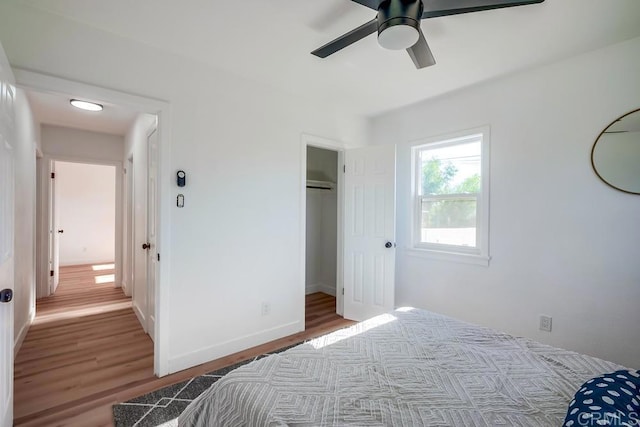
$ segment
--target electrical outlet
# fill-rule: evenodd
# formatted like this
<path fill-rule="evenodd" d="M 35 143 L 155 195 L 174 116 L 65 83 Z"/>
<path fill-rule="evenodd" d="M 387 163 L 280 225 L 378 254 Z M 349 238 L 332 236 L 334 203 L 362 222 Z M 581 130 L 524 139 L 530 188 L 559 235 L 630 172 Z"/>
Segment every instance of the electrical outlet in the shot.
<path fill-rule="evenodd" d="M 539 329 L 543 331 L 550 332 L 552 331 L 552 317 L 544 315 L 540 315 L 540 318 Z"/>
<path fill-rule="evenodd" d="M 262 316 L 265 316 L 270 314 L 270 304 L 267 302 L 263 302 L 262 304 L 262 308 L 261 313 L 262 311 Z"/>

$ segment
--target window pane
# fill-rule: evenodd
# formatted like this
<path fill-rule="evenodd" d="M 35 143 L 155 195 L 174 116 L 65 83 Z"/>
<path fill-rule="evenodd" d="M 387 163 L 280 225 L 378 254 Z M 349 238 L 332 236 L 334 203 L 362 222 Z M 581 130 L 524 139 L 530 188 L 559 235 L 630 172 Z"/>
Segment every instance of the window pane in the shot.
<path fill-rule="evenodd" d="M 422 199 L 421 232 L 421 242 L 473 247 L 476 247 L 476 223 L 477 199 L 463 198 L 465 199 L 454 199 L 444 200 Z"/>
<path fill-rule="evenodd" d="M 422 195 L 428 195 L 476 193 L 480 193 L 481 159 L 481 143 L 479 137 L 473 137 L 470 141 L 450 146 L 420 150 L 421 184 L 420 190 Z"/>

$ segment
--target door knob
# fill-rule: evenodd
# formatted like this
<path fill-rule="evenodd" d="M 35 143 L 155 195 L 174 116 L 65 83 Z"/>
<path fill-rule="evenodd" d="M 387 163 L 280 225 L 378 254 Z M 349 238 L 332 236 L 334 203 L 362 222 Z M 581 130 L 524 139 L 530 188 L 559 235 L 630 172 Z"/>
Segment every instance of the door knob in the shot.
<path fill-rule="evenodd" d="M 395 245 L 394 244 L 388 241 L 385 244 L 385 248 L 391 248 Z"/>
<path fill-rule="evenodd" d="M 59 233 L 64 233 L 64 230 L 62 229 L 60 229 L 56 231 Z"/>
<path fill-rule="evenodd" d="M 11 302 L 13 295 L 13 291 L 10 289 L 2 289 L 4 290 L 0 291 L 0 303 L 6 303 Z"/>
<path fill-rule="evenodd" d="M 151 248 L 151 247 L 150 243 L 145 243 L 142 246 L 142 248 L 143 250 L 147 250 Z"/>

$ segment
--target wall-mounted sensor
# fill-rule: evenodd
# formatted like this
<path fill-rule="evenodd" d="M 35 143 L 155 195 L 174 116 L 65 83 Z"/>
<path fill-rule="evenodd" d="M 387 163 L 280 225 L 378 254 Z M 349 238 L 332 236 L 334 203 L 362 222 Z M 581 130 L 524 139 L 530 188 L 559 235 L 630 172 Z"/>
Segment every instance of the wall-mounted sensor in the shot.
<path fill-rule="evenodd" d="M 178 172 L 177 170 L 177 186 L 180 187 L 184 187 L 186 184 L 186 174 L 183 170 L 179 170 Z"/>
<path fill-rule="evenodd" d="M 183 208 L 184 206 L 184 195 L 182 194 L 178 194 L 177 199 L 177 207 L 179 208 Z"/>

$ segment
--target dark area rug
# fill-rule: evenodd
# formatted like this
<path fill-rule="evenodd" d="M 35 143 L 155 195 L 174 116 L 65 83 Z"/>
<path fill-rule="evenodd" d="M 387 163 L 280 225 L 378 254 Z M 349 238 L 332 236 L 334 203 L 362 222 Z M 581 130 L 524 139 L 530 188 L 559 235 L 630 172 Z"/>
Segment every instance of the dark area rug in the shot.
<path fill-rule="evenodd" d="M 237 368 L 258 359 L 287 350 L 300 344 L 298 343 L 226 367 L 152 392 L 113 406 L 114 423 L 116 427 L 170 427 L 177 426 L 177 418 L 191 402 L 218 380 L 228 373 Z"/>

